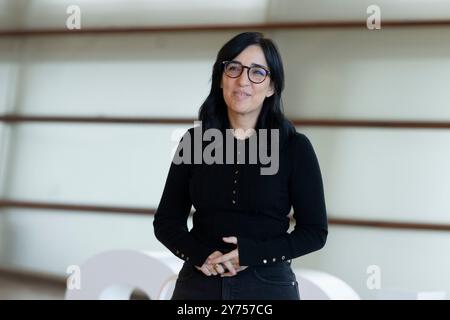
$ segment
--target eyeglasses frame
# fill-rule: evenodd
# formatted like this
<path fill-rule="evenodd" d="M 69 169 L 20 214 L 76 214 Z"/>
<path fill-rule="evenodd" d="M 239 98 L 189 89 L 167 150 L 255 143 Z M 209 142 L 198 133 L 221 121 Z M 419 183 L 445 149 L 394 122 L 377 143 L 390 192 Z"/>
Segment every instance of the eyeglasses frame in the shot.
<path fill-rule="evenodd" d="M 271 74 L 269 70 L 266 68 L 260 65 L 246 66 L 241 63 L 242 62 L 232 60 L 230 61 L 222 61 L 224 68 L 223 72 L 224 70 L 225 75 L 231 78 L 237 78 L 241 76 L 244 71 L 245 68 L 247 68 L 247 74 L 248 78 L 252 83 L 259 84 L 265 81 L 267 77 Z M 266 74 L 264 78 L 261 82 L 256 82 L 251 80 L 250 77 L 250 69 L 256 67 L 263 69 L 266 73 Z M 234 77 L 228 75 L 225 71 L 226 66 L 230 63 L 236 63 L 241 65 L 242 66 L 242 70 L 240 74 L 238 76 Z"/>

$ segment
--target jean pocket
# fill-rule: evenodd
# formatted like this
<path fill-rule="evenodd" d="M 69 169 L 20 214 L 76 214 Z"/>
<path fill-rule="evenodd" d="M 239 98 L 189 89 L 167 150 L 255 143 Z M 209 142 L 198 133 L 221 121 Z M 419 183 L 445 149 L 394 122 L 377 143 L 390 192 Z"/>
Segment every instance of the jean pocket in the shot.
<path fill-rule="evenodd" d="M 273 267 L 269 266 L 267 267 L 262 267 L 254 268 L 253 271 L 254 276 L 260 281 L 266 284 L 278 285 L 287 286 L 296 286 L 297 284 L 295 275 L 290 268 L 280 267 Z"/>

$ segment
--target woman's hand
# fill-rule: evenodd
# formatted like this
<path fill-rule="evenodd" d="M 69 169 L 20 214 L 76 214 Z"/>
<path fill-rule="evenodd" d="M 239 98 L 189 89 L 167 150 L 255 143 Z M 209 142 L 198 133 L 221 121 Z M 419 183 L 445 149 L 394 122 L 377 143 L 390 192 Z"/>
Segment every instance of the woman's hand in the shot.
<path fill-rule="evenodd" d="M 201 267 L 195 266 L 198 270 L 202 271 L 206 276 L 211 276 L 211 274 L 216 275 L 217 275 L 217 272 L 221 270 L 217 269 L 215 269 L 213 264 L 207 263 L 207 261 L 214 259 L 223 255 L 220 251 L 214 251 L 206 260 L 202 266 Z M 223 269 L 222 267 L 222 271 L 223 273 Z"/>
<path fill-rule="evenodd" d="M 227 274 L 224 272 L 223 267 L 217 267 L 216 270 L 223 276 L 234 276 L 240 271 L 244 270 L 248 266 L 240 266 L 239 259 L 239 252 L 237 248 L 226 254 L 215 255 L 213 258 L 212 256 L 214 253 L 207 258 L 207 264 L 217 266 L 221 266 L 222 263 L 228 270 Z M 237 238 L 233 236 L 229 237 L 223 237 L 223 241 L 227 243 L 237 244 Z"/>
<path fill-rule="evenodd" d="M 206 260 L 204 264 L 201 267 L 195 266 L 198 270 L 202 271 L 204 274 L 208 276 L 220 274 L 223 275 L 235 275 L 239 270 L 240 272 L 240 266 L 237 264 L 233 264 L 233 261 L 225 261 L 223 264 L 219 263 L 210 263 L 207 261 L 211 261 L 223 255 L 220 251 L 214 251 Z M 225 268 L 229 271 L 227 274 L 224 267 L 227 267 Z"/>

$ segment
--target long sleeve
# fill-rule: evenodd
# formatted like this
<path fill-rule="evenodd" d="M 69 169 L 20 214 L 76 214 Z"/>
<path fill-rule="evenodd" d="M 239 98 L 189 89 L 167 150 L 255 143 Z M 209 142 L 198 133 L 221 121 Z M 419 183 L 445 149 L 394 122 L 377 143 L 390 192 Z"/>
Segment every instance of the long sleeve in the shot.
<path fill-rule="evenodd" d="M 296 222 L 294 230 L 278 238 L 260 242 L 250 239 L 238 237 L 238 243 L 240 264 L 246 266 L 267 264 L 281 261 L 296 258 L 314 251 L 321 249 L 325 244 L 328 232 L 326 210 L 322 179 L 319 164 L 312 145 L 305 135 L 297 133 L 295 137 L 292 160 L 293 164 L 292 172 L 289 181 L 289 196 L 291 200 L 294 212 L 293 216 Z"/>
<path fill-rule="evenodd" d="M 189 181 L 191 168 L 192 164 L 180 163 L 182 164 L 176 164 L 172 161 L 167 178 L 161 200 L 155 214 L 153 223 L 155 236 L 159 241 L 167 247 L 170 251 L 183 260 L 192 262 L 195 266 L 201 266 L 209 255 L 212 253 L 211 249 L 200 242 L 189 232 L 187 222 L 192 204 L 189 191 Z M 179 152 L 185 135 L 178 146 L 176 156 Z M 191 129 L 185 134 L 190 134 Z"/>

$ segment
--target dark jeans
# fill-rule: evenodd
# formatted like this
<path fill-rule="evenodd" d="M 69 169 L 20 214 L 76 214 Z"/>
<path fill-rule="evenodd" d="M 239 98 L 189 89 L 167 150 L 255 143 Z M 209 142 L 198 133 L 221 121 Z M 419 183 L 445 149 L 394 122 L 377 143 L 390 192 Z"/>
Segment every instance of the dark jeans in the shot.
<path fill-rule="evenodd" d="M 179 273 L 172 298 L 172 300 L 279 300 L 300 300 L 297 280 L 288 262 L 282 262 L 268 265 L 249 267 L 232 277 L 206 276 L 191 263 L 185 262 Z"/>

